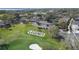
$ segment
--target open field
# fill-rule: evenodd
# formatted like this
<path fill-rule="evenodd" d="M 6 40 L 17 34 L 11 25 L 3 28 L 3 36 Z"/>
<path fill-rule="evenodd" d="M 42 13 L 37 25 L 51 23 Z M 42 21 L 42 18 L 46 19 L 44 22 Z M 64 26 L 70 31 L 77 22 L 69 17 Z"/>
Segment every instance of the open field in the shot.
<path fill-rule="evenodd" d="M 47 30 L 44 29 L 40 30 L 36 27 L 31 25 L 31 23 L 27 24 L 18 24 L 14 25 L 10 28 L 6 30 L 7 29 L 0 29 L 0 36 L 1 34 L 0 38 L 4 40 L 3 42 L 9 44 L 9 45 L 8 49 L 15 50 L 22 50 L 20 49 L 26 50 L 27 49 L 28 50 L 29 49 L 29 45 L 35 43 L 39 44 L 39 47 L 40 45 L 43 49 L 47 50 L 48 48 L 49 50 L 54 49 L 65 49 L 65 47 L 64 43 L 60 42 L 59 42 L 55 39 L 50 38 L 50 37 Z M 31 35 L 27 33 L 29 30 L 40 31 L 44 32 L 46 34 L 45 37 L 40 37 L 32 35 Z"/>

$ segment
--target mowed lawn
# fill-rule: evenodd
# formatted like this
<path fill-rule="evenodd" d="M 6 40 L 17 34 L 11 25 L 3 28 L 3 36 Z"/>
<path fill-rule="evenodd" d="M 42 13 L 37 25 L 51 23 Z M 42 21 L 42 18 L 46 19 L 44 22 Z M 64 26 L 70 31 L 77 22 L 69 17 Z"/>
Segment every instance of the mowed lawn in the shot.
<path fill-rule="evenodd" d="M 35 43 L 40 45 L 38 46 L 40 46 L 45 50 L 51 49 L 49 50 L 56 49 L 65 49 L 65 46 L 63 42 L 59 42 L 55 39 L 52 39 L 49 35 L 47 30 L 43 29 L 41 30 L 36 27 L 32 25 L 31 24 L 31 23 L 27 24 L 17 24 L 11 27 L 10 30 L 6 29 L 0 29 L 0 43 L 3 43 L 1 42 L 5 43 L 9 44 L 9 45 L 8 49 L 13 50 L 30 50 L 29 47 L 29 45 Z M 31 30 L 43 32 L 46 34 L 45 37 L 40 37 L 32 35 L 31 35 L 27 33 L 30 29 Z"/>

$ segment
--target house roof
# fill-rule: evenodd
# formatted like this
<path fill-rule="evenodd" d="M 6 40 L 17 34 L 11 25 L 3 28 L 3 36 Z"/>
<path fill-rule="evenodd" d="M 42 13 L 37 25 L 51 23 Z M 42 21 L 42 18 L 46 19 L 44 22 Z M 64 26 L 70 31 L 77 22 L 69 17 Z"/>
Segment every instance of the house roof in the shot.
<path fill-rule="evenodd" d="M 75 21 L 79 21 L 79 17 L 75 17 Z"/>
<path fill-rule="evenodd" d="M 44 24 L 52 24 L 47 22 L 47 21 L 38 21 L 39 23 Z"/>
<path fill-rule="evenodd" d="M 79 25 L 79 21 L 78 20 L 74 20 L 73 23 L 74 24 Z"/>
<path fill-rule="evenodd" d="M 0 25 L 4 25 L 4 22 L 0 22 Z"/>

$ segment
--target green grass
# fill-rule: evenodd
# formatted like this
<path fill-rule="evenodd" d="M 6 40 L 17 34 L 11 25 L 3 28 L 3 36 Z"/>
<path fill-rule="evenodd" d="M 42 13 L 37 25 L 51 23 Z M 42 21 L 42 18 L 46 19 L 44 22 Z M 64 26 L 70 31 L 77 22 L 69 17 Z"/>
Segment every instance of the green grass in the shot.
<path fill-rule="evenodd" d="M 9 48 L 7 49 L 14 50 L 30 50 L 29 47 L 30 44 L 35 43 L 39 44 L 44 50 L 51 49 L 49 50 L 54 49 L 65 49 L 65 47 L 64 43 L 56 41 L 56 39 L 53 39 L 49 36 L 48 31 L 43 29 L 44 30 L 40 30 L 36 27 L 31 25 L 31 23 L 27 24 L 17 24 L 9 29 L 13 29 L 11 31 L 9 30 L 4 29 L 0 29 L 0 36 L 1 34 L 0 38 L 2 38 L 0 40 L 4 40 L 4 43 L 8 43 L 9 44 Z M 40 31 L 44 32 L 46 34 L 45 37 L 40 37 L 27 34 L 27 33 L 29 30 Z"/>

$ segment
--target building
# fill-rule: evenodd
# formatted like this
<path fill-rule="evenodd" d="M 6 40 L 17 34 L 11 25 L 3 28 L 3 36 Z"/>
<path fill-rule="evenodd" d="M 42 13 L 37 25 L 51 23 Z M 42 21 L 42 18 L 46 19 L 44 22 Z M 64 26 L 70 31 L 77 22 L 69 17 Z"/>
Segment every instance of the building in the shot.
<path fill-rule="evenodd" d="M 32 22 L 33 25 L 36 26 L 41 29 L 48 29 L 52 24 L 53 23 L 49 23 L 46 21 L 39 21 L 35 22 Z"/>
<path fill-rule="evenodd" d="M 79 17 L 78 17 L 74 19 L 72 25 L 72 30 L 75 32 L 73 33 L 79 34 Z"/>

